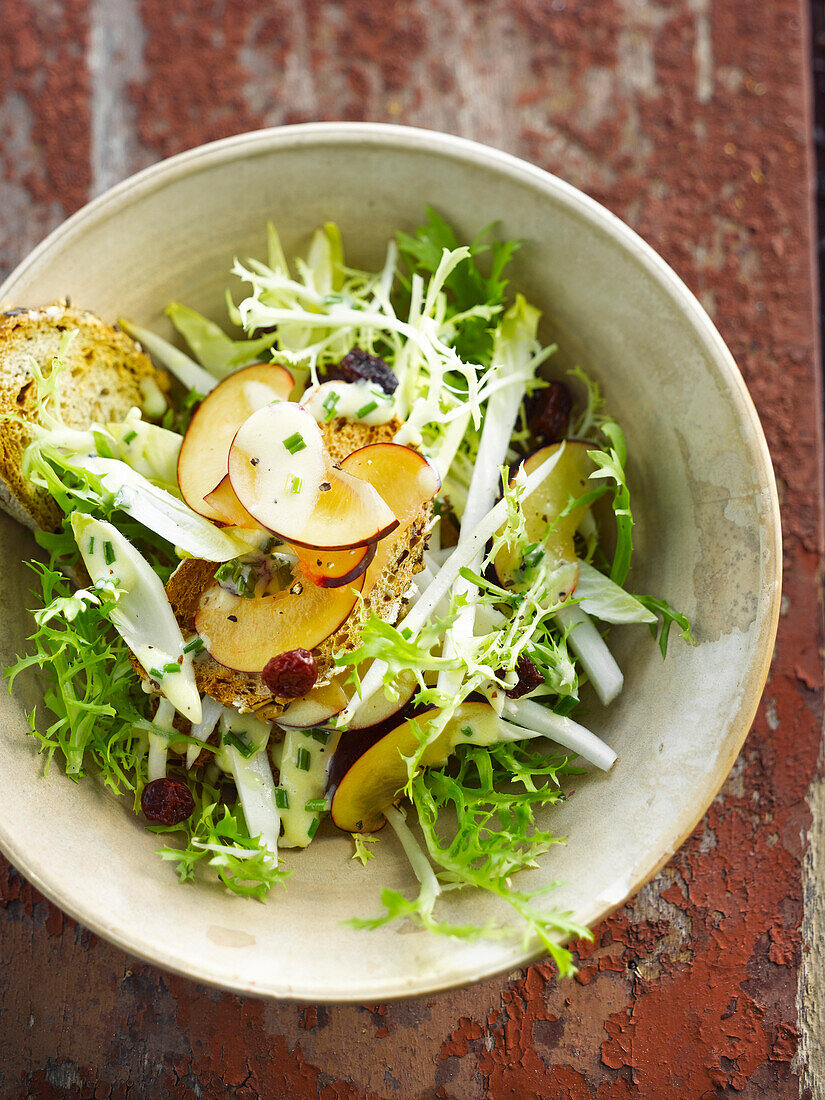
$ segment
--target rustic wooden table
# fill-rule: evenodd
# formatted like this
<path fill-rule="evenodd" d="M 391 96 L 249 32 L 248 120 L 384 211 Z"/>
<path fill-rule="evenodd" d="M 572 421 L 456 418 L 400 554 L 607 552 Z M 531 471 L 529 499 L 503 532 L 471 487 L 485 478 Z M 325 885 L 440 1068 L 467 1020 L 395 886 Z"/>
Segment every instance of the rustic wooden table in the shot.
<path fill-rule="evenodd" d="M 825 1095 L 822 959 L 823 790 L 817 786 L 823 680 L 819 604 L 822 542 L 821 399 L 817 362 L 808 19 L 801 0 L 377 0 L 0 0 L 0 276 L 13 266 L 46 232 L 91 196 L 152 161 L 213 138 L 262 126 L 315 119 L 384 119 L 461 133 L 516 153 L 579 185 L 636 228 L 696 291 L 730 345 L 757 403 L 773 453 L 784 507 L 786 571 L 782 620 L 772 672 L 753 731 L 724 789 L 682 851 L 634 900 L 595 930 L 594 945 L 581 945 L 579 977 L 560 985 L 546 964 L 466 989 L 399 1004 L 331 1007 L 265 1002 L 218 993 L 137 962 L 67 919 L 4 863 L 0 868 L 0 1092 L 3 1097 L 512 1097 L 781 1097 Z"/>

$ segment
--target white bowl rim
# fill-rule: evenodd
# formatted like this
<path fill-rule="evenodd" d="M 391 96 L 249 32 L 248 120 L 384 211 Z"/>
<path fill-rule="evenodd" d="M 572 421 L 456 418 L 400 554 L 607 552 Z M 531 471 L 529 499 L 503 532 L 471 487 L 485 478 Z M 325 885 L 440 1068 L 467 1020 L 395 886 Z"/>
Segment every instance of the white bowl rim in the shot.
<path fill-rule="evenodd" d="M 345 143 L 417 150 L 481 166 L 545 192 L 620 244 L 674 302 L 710 356 L 746 427 L 758 483 L 768 495 L 764 509 L 766 522 L 764 554 L 765 590 L 770 593 L 769 614 L 763 619 L 762 641 L 747 678 L 761 687 L 745 700 L 730 727 L 737 730 L 726 761 L 721 761 L 715 775 L 727 777 L 753 722 L 770 667 L 780 612 L 782 561 L 780 508 L 772 462 L 760 420 L 739 368 L 710 317 L 686 284 L 643 238 L 600 203 L 561 178 L 511 154 L 480 142 L 439 131 L 393 124 L 365 122 L 312 122 L 250 131 L 194 147 L 142 169 L 91 200 L 49 233 L 9 274 L 0 287 L 0 304 L 7 298 L 12 285 L 57 243 L 66 243 L 109 214 L 111 206 L 125 207 L 197 168 L 234 160 L 241 151 L 250 156 L 286 147 Z M 270 989 L 204 963 L 193 964 L 165 951 L 161 944 L 140 941 L 140 929 L 114 927 L 80 905 L 65 905 L 58 885 L 27 862 L 26 853 L 11 840 L 0 817 L 0 850 L 36 889 L 86 927 L 129 954 L 181 976 L 239 994 L 305 1002 L 308 995 L 271 985 Z M 621 906 L 663 867 L 703 817 L 722 781 L 715 790 L 673 822 L 672 839 L 664 852 L 640 866 L 624 898 L 611 903 L 599 902 L 580 918 L 591 928 Z M 425 995 L 456 988 L 527 965 L 546 954 L 537 941 L 526 947 L 514 947 L 510 959 L 445 982 L 432 981 L 376 991 L 374 998 L 384 1001 Z M 345 1000 L 362 1003 L 362 993 Z"/>

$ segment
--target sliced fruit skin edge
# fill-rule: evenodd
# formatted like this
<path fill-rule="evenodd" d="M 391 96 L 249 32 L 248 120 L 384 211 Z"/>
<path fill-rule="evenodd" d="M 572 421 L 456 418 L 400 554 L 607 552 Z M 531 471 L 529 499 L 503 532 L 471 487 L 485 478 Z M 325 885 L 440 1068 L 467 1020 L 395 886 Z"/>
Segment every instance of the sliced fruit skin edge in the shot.
<path fill-rule="evenodd" d="M 219 515 L 219 521 L 247 529 L 259 529 L 260 525 L 241 503 L 231 486 L 228 474 L 226 474 L 210 493 L 203 498 Z"/>
<path fill-rule="evenodd" d="M 384 731 L 383 726 L 361 731 L 362 742 L 367 746 L 350 765 L 339 780 L 332 799 L 331 812 L 335 824 L 346 832 L 372 832 L 383 826 L 385 809 L 394 803 L 407 778 L 407 767 L 404 757 L 408 757 L 420 746 L 412 723 L 426 724 L 440 713 L 440 708 L 432 708 L 419 713 Z M 421 761 L 423 767 L 438 766 L 446 762 L 456 745 L 461 743 L 490 744 L 497 740 L 499 719 L 489 704 L 470 702 L 462 704 L 438 736 L 424 751 Z M 354 735 L 345 732 L 336 751 L 336 756 Z M 472 729 L 472 739 L 463 735 L 463 727 Z M 341 765 L 332 772 L 336 778 Z"/>
<path fill-rule="evenodd" d="M 228 470 L 233 489 L 246 510 L 264 527 L 290 543 L 311 549 L 346 550 L 368 545 L 385 537 L 398 525 L 398 520 L 369 481 L 347 472 L 333 463 L 324 447 L 321 432 L 312 416 L 292 402 L 266 406 L 256 411 L 240 426 L 229 449 Z M 290 480 L 296 484 L 293 495 L 285 488 Z"/>
<path fill-rule="evenodd" d="M 210 479 L 214 487 L 227 467 L 222 452 L 225 438 L 227 460 L 230 445 L 239 426 L 249 415 L 263 404 L 287 399 L 294 384 L 293 376 L 281 365 L 261 363 L 242 368 L 221 381 L 204 399 L 195 412 L 185 434 L 178 460 L 178 483 L 184 500 L 194 511 L 212 520 L 220 520 L 220 515 L 205 499 L 210 490 Z"/>
<path fill-rule="evenodd" d="M 334 681 L 320 687 L 315 687 L 305 696 L 294 700 L 278 718 L 276 723 L 287 728 L 309 728 L 321 726 L 343 710 L 346 705 L 347 697 L 339 683 Z"/>
<path fill-rule="evenodd" d="M 253 598 L 233 597 L 223 592 L 216 583 L 203 594 L 195 620 L 196 629 L 209 653 L 218 663 L 241 672 L 260 672 L 271 657 L 295 648 L 314 649 L 343 626 L 356 604 L 364 582 L 363 575 L 349 586 L 329 589 L 298 579 L 280 593 Z"/>
<path fill-rule="evenodd" d="M 343 551 L 312 550 L 289 543 L 286 544 L 295 554 L 298 559 L 302 575 L 315 585 L 325 588 L 341 587 L 354 582 L 366 571 L 376 555 L 377 542 L 371 542 L 367 546 Z M 335 570 L 349 566 L 347 572 L 337 576 Z M 320 566 L 327 566 L 326 571 Z"/>

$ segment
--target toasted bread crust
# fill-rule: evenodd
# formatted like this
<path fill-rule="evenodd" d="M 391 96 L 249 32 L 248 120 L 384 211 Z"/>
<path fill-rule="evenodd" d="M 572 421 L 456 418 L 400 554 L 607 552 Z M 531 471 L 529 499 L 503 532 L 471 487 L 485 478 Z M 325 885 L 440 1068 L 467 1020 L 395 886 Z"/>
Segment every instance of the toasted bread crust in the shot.
<path fill-rule="evenodd" d="M 77 333 L 63 355 L 66 371 L 60 397 L 60 412 L 69 427 L 84 428 L 93 422 L 121 421 L 132 406 L 143 407 L 145 396 L 140 384 L 149 379 L 164 393 L 169 389 L 168 375 L 156 369 L 134 341 L 93 314 L 61 302 L 37 309 L 12 309 L 0 317 L 0 506 L 28 527 L 54 530 L 62 521 L 62 513 L 47 492 L 25 480 L 21 471 L 22 454 L 31 438 L 25 425 L 5 418 L 11 416 L 37 421 L 37 392 L 30 365 L 33 358 L 46 374 L 68 331 Z"/>

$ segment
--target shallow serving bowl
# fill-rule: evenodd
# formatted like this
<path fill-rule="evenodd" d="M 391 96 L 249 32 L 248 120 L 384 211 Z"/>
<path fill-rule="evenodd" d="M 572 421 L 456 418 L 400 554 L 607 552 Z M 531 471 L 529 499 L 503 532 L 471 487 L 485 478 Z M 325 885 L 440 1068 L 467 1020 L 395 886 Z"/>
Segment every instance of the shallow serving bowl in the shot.
<path fill-rule="evenodd" d="M 525 240 L 513 266 L 513 283 L 544 311 L 547 335 L 560 343 L 559 367 L 578 362 L 602 383 L 611 409 L 627 431 L 636 521 L 632 590 L 664 596 L 690 616 L 698 644 L 691 649 L 674 633 L 666 662 L 644 627 L 616 628 L 611 644 L 627 677 L 625 691 L 608 711 L 594 704 L 588 722 L 620 755 L 610 775 L 588 774 L 550 821 L 570 842 L 545 856 L 530 885 L 557 879 L 563 884 L 547 901 L 592 925 L 639 888 L 680 846 L 721 786 L 749 729 L 769 667 L 778 614 L 781 565 L 778 508 L 771 464 L 758 419 L 734 362 L 704 311 L 672 271 L 624 224 L 571 186 L 513 157 L 455 137 L 412 129 L 364 124 L 317 124 L 256 132 L 196 149 L 140 173 L 84 208 L 43 242 L 0 287 L 0 301 L 36 306 L 64 296 L 112 321 L 122 314 L 170 335 L 163 307 L 175 297 L 222 320 L 224 290 L 233 256 L 264 255 L 266 219 L 275 220 L 287 250 L 304 246 L 311 230 L 327 219 L 340 223 L 349 260 L 378 267 L 388 238 L 421 222 L 425 201 L 439 209 L 466 239 L 495 219 L 502 235 Z M 387 833 L 365 869 L 351 862 L 352 842 L 329 825 L 306 853 L 290 856 L 296 873 L 265 905 L 237 898 L 210 884 L 181 887 L 172 868 L 153 855 L 159 840 L 91 780 L 75 785 L 55 766 L 45 779 L 23 712 L 35 700 L 22 693 L 0 698 L 0 848 L 41 891 L 84 924 L 129 952 L 179 973 L 238 991 L 308 1000 L 372 1001 L 431 992 L 520 965 L 540 954 L 536 942 L 448 940 L 402 926 L 360 933 L 341 921 L 378 912 L 381 886 L 413 889 L 411 872 Z M 27 645 L 30 536 L 6 518 L 0 520 L 0 658 L 5 666 Z M 447 919 L 481 922 L 508 914 L 495 900 L 466 891 L 444 908 Z"/>

